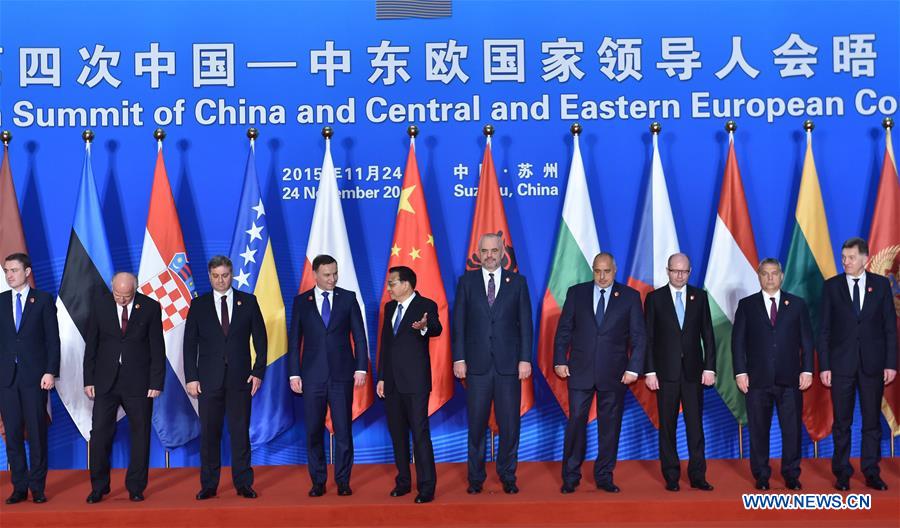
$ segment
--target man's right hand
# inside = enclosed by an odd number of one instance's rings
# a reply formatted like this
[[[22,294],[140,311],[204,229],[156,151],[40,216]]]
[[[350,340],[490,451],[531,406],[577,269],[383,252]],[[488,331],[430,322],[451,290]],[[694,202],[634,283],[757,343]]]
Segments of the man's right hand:
[[[825,387],[831,387],[832,383],[832,378],[830,370],[820,371],[820,380]]]
[[[736,385],[742,393],[746,394],[749,389],[749,376],[745,375],[740,375],[736,376]]]
[[[659,387],[658,377],[654,374],[650,374],[645,376],[645,384],[648,389],[652,391],[658,391]]]
[[[95,398],[95,389],[93,385],[89,386],[84,386],[84,391],[87,397],[92,400]]]
[[[290,378],[290,387],[292,391],[298,394],[302,394],[303,390],[302,389],[302,381],[300,377]]]
[[[453,363],[453,372],[455,377],[461,380],[465,379],[467,371],[465,361],[458,361]]]
[[[554,365],[554,371],[557,376],[564,379],[570,376],[569,367],[566,365]]]
[[[202,391],[200,387],[199,381],[193,381],[189,382],[185,385],[186,389],[190,396],[197,398]]]

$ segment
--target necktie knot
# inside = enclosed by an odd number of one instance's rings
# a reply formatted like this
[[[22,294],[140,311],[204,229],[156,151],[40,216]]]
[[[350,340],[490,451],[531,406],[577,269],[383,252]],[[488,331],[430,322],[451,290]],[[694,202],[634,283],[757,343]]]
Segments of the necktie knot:
[[[330,292],[322,292],[322,296],[327,300],[329,293]]]

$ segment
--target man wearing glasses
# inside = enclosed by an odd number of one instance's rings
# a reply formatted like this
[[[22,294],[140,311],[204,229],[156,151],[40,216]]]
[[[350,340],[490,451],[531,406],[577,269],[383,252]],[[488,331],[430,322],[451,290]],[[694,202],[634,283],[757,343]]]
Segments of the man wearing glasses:
[[[690,259],[680,252],[669,256],[667,267],[669,283],[648,294],[645,303],[647,345],[645,385],[651,390],[656,392],[659,417],[659,454],[667,491],[679,492],[680,466],[676,443],[676,432],[679,407],[683,408],[689,455],[688,474],[691,487],[706,491],[714,489],[706,480],[705,443],[702,425],[703,387],[715,384],[715,369],[716,349],[709,305],[706,293],[700,289],[687,285],[691,269]]]

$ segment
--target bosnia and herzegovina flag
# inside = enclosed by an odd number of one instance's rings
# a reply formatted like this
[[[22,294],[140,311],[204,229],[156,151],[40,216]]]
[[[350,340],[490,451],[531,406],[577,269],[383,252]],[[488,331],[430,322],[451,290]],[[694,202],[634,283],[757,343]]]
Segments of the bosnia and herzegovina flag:
[[[795,217],[790,247],[785,263],[783,289],[805,299],[810,313],[814,334],[818,336],[820,320],[819,311],[825,281],[837,274],[825,211],[813,155],[811,131],[807,131],[807,145],[796,208]],[[812,385],[803,397],[803,420],[812,441],[819,441],[830,434],[833,420],[833,414],[829,390],[821,384],[818,374],[817,358]]]
[[[191,270],[187,256],[181,228],[163,158],[162,141],[158,139],[158,149],[138,276],[138,291],[160,303],[164,340],[168,366],[166,370],[165,389],[160,395],[153,407],[152,423],[163,445],[168,449],[179,447],[200,435],[197,400],[189,396],[185,389],[183,342],[187,314],[192,300],[196,295]]]
[[[268,351],[253,351],[252,365],[257,353],[267,353],[267,367],[264,380],[252,401],[250,432],[251,447],[255,448],[268,442],[293,425],[293,407],[290,400],[286,357],[287,347],[286,315],[266,218],[266,213],[261,196],[255,165],[255,141],[251,139],[237,221],[229,254],[234,266],[233,288],[256,295],[265,323],[268,340]]]
[[[84,162],[76,207],[59,294],[56,303],[61,345],[60,377],[56,384],[58,394],[80,432],[87,441],[90,437],[93,402],[85,395],[83,381],[83,363],[86,333],[91,301],[94,295],[104,292],[108,294],[113,271],[108,241],[102,219],[100,204],[91,166],[91,142],[86,140]],[[123,415],[120,409],[119,418]]]

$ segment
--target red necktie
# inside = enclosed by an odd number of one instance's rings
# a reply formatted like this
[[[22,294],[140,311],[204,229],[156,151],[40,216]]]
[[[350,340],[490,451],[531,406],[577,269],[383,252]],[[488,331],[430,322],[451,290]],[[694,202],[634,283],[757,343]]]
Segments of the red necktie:
[[[128,306],[126,305],[122,307],[121,328],[122,333],[124,336],[127,330],[128,320]]]
[[[228,308],[227,301],[227,296],[222,295],[221,300],[221,324],[223,331],[223,333],[227,336],[229,332],[229,327],[230,325]]]

